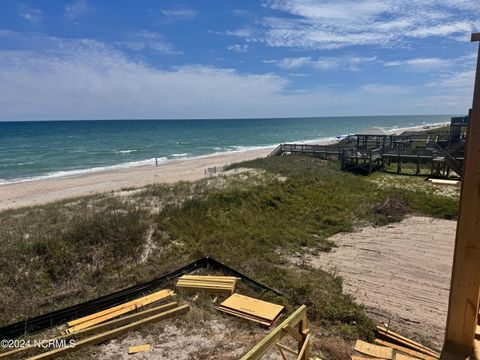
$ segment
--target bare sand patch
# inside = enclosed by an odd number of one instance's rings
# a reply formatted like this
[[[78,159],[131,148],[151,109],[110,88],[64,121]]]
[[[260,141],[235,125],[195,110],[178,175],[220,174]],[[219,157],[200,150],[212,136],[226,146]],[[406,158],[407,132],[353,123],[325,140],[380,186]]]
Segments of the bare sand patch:
[[[344,278],[344,291],[354,296],[358,302],[365,305],[369,314],[377,321],[383,323],[390,322],[391,326],[407,336],[425,342],[438,349],[442,347],[446,320],[456,226],[456,221],[434,219],[426,217],[410,217],[398,223],[381,227],[364,227],[355,232],[338,234],[330,238],[338,247],[333,249],[330,253],[322,253],[317,256],[307,255],[306,262],[312,266],[332,272]]]

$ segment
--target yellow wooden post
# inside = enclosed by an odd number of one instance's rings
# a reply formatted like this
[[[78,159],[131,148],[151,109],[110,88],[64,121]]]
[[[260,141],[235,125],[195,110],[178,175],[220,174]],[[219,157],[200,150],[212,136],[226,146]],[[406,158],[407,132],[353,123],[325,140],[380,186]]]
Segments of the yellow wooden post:
[[[471,116],[469,120],[462,186],[460,201],[460,210],[457,228],[448,312],[444,350],[445,358],[449,352],[466,357],[472,353],[479,306],[480,278],[480,62],[477,58],[477,68]],[[472,41],[480,41],[480,34],[472,34]]]

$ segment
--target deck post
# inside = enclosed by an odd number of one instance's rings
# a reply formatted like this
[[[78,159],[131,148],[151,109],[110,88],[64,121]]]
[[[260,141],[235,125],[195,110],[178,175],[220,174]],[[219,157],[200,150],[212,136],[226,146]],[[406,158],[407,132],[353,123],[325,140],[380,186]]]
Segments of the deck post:
[[[401,171],[401,161],[400,152],[400,148],[398,148],[397,153],[398,151],[397,162],[397,173],[400,173]]]
[[[419,175],[420,173],[420,152],[417,152],[417,162],[416,171],[416,175]]]
[[[443,359],[451,353],[468,357],[473,351],[475,332],[478,320],[480,285],[480,160],[480,61],[477,57],[477,66],[473,100],[472,115],[469,121],[467,133],[466,151],[460,200],[459,218],[457,227],[450,292]],[[472,34],[472,41],[480,41],[480,33]],[[480,58],[480,46],[478,54]]]

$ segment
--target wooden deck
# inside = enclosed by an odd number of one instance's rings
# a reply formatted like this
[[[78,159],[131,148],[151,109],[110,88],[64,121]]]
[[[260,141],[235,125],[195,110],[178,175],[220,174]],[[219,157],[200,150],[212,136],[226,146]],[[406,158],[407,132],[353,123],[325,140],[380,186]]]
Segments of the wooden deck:
[[[375,171],[380,170],[390,172],[414,175],[427,175],[446,178],[455,175],[461,176],[463,158],[455,158],[442,148],[429,143],[432,147],[416,149],[397,147],[391,147],[371,149],[357,148],[356,147],[348,148],[337,146],[330,146],[307,144],[280,144],[269,156],[279,156],[287,154],[299,154],[317,157],[323,159],[341,161],[341,166],[342,170],[353,171],[366,174],[370,174]]]

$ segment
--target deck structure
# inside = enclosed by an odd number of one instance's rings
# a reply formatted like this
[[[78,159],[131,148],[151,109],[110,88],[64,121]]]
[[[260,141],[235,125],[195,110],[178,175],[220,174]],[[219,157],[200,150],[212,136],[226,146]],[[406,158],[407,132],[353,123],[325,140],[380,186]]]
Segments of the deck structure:
[[[280,144],[269,156],[280,156],[286,154],[299,154],[317,157],[323,159],[341,161],[341,170],[353,171],[368,174],[378,170],[395,173],[414,175],[427,175],[440,178],[457,177],[462,177],[464,156],[465,140],[463,129],[468,123],[468,117],[454,117],[451,121],[450,130],[446,132],[434,133],[407,133],[399,135],[387,133],[381,129],[373,128],[360,133],[348,136],[334,146],[309,144]]]
[[[462,173],[462,167],[463,157],[454,157],[444,149],[434,143],[429,143],[429,147],[417,149],[398,147],[375,148],[375,149],[351,147],[312,145],[302,144],[280,144],[269,156],[279,156],[289,154],[298,154],[311,156],[327,160],[336,160],[340,161],[342,170],[353,171],[365,174],[370,174],[375,171],[379,170],[383,170],[387,172],[400,173],[414,175],[428,175],[436,177],[445,178],[456,175],[460,177]]]

